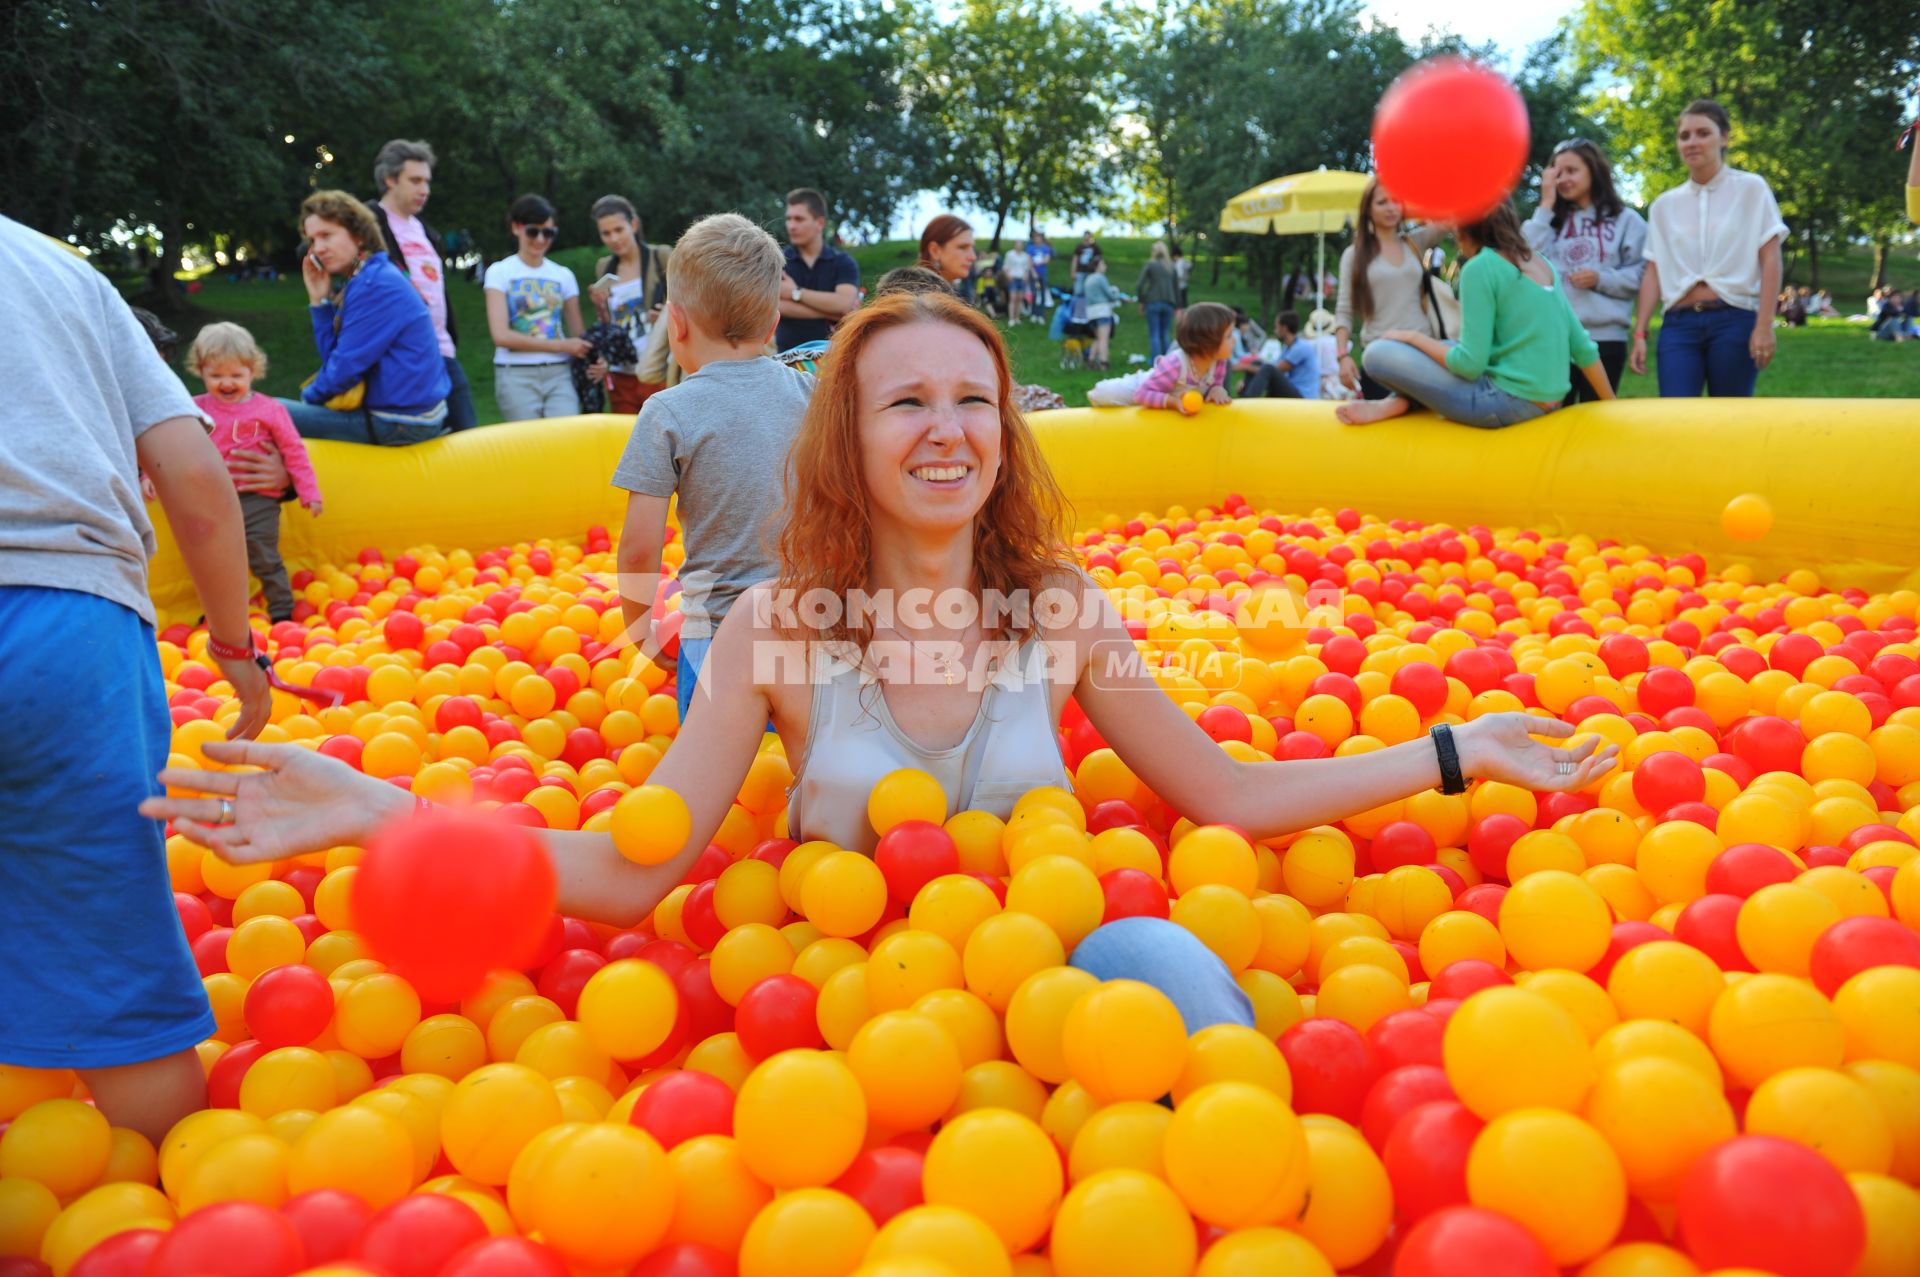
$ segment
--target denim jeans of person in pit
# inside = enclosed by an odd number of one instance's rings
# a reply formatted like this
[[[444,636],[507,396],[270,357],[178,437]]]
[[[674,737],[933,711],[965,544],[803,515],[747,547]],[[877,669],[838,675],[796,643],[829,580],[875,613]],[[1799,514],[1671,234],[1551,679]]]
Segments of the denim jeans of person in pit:
[[[1179,1012],[1189,1036],[1205,1028],[1225,1024],[1254,1027],[1252,1003],[1224,962],[1187,929],[1164,919],[1131,916],[1101,925],[1083,939],[1071,955],[1070,964],[1103,980],[1130,980],[1148,984],[1165,994]]]
[[[1669,311],[1663,319],[1658,341],[1656,367],[1660,396],[1695,398],[1704,390],[1712,397],[1751,397],[1756,389],[1758,369],[1751,355],[1750,342],[1757,316],[1754,311],[1731,307],[1698,311],[1684,307]]]
[[[1539,417],[1547,411],[1535,403],[1513,395],[1495,385],[1488,374],[1471,381],[1458,376],[1423,351],[1407,343],[1384,339],[1371,342],[1364,351],[1365,371],[1379,383],[1410,400],[1454,422],[1480,428],[1502,428]]]

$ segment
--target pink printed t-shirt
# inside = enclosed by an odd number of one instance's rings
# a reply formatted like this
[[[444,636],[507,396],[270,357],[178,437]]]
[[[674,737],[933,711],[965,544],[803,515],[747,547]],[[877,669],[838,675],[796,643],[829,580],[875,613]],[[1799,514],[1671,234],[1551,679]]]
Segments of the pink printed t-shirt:
[[[236,403],[227,404],[209,392],[194,397],[194,403],[214,425],[209,436],[224,460],[241,450],[256,450],[269,438],[278,448],[301,503],[310,504],[321,499],[317,478],[304,444],[284,406],[271,397],[255,393]]]
[[[447,314],[442,262],[427,237],[422,223],[415,217],[398,214],[388,208],[387,218],[405,261],[405,272],[429,309],[443,357],[454,357],[455,349],[447,330]]]

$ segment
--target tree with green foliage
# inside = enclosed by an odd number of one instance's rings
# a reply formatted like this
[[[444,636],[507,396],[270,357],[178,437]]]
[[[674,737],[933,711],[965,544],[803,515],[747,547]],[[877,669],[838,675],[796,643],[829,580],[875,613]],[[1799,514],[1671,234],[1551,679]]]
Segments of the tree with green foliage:
[[[1096,16],[1071,14],[1056,0],[967,0],[954,15],[923,5],[915,11],[908,84],[915,115],[941,142],[928,171],[929,184],[995,214],[991,240],[996,251],[1007,221],[1016,213],[1076,215],[1090,211],[1105,192],[1111,161],[1113,50],[1103,23]]]
[[[1614,132],[1626,159],[1642,178],[1648,200],[1687,179],[1671,139],[1679,112],[1694,97],[1718,99],[1734,119],[1731,162],[1768,179],[1789,225],[1790,271],[1804,261],[1809,284],[1819,285],[1819,252],[1861,232],[1874,237],[1882,252],[1897,223],[1888,213],[1902,181],[1900,160],[1887,147],[1899,127],[1901,96],[1920,68],[1920,29],[1909,6],[1885,3],[1835,4],[1825,0],[1743,0],[1738,5],[1694,0],[1588,0],[1575,28],[1575,46],[1588,65],[1625,87],[1593,98],[1594,111]]]

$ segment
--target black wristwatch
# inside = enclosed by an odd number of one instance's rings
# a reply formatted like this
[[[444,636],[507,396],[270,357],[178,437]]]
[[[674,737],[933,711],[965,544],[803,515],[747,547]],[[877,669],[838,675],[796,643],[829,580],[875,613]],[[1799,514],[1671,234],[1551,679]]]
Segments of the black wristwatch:
[[[1431,729],[1430,735],[1436,747],[1441,775],[1441,790],[1443,794],[1452,795],[1464,793],[1467,787],[1466,780],[1461,769],[1457,747],[1449,724],[1438,724]]]

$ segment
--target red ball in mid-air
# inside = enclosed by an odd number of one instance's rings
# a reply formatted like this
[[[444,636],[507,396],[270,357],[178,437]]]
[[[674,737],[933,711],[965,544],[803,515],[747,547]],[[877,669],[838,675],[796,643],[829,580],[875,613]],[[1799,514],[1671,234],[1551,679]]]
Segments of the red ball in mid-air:
[[[1382,98],[1371,129],[1375,161],[1380,183],[1413,214],[1433,220],[1471,222],[1484,217],[1509,196],[1524,169],[1530,144],[1530,128],[1525,104],[1512,84],[1495,71],[1460,57],[1441,57],[1421,62],[1398,78]]]

